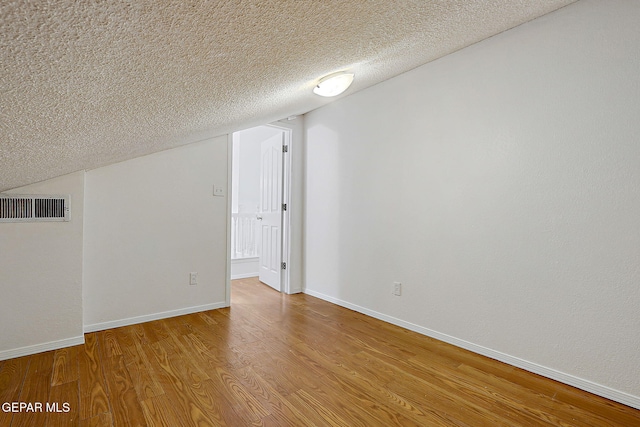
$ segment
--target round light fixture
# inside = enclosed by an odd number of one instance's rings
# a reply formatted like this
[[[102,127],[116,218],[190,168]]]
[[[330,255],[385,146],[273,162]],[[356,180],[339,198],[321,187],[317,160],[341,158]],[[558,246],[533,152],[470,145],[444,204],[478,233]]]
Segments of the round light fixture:
[[[313,92],[318,95],[325,97],[331,97],[336,96],[344,92],[351,84],[354,78],[354,73],[339,72],[337,73],[331,74],[322,78],[314,88]]]

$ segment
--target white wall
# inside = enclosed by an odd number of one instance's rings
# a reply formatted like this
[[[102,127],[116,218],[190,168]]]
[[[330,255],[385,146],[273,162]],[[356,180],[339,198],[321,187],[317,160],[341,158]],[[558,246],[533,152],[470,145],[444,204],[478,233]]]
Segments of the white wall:
[[[70,222],[0,223],[0,360],[77,344],[84,342],[83,334],[82,291],[82,264],[84,172],[79,172],[9,191],[16,194],[70,195],[71,217]]]
[[[640,190],[640,30],[640,2],[585,0],[307,114],[306,118],[306,292],[450,341],[640,408]],[[392,281],[403,282],[403,296],[391,296]]]
[[[225,306],[226,263],[227,197],[213,197],[213,184],[227,188],[227,136],[216,138],[86,172],[86,193],[84,255],[84,308],[85,330],[96,330],[196,311]],[[189,272],[198,272],[198,286],[189,286]]]

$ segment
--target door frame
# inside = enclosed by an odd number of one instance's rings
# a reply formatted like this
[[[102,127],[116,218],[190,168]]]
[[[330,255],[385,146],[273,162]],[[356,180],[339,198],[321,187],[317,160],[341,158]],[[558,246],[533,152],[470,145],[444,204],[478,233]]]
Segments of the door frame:
[[[289,147],[283,159],[283,203],[287,203],[287,210],[283,212],[282,221],[282,261],[286,263],[287,268],[281,271],[281,292],[289,294],[302,292],[303,288],[302,226],[304,201],[303,196],[304,181],[303,170],[303,116],[296,116],[263,125],[283,130],[285,134],[285,144]],[[231,219],[232,203],[231,199],[232,189],[233,143],[233,133],[229,133],[227,140],[227,200],[227,263],[225,300],[226,306],[230,306],[231,281]]]

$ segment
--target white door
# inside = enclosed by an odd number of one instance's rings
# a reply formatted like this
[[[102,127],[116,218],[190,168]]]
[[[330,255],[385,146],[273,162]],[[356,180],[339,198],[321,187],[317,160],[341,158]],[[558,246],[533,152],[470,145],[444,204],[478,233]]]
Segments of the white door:
[[[258,218],[260,219],[261,241],[259,280],[277,290],[281,292],[282,244],[282,193],[283,187],[282,180],[283,154],[284,132],[261,142],[261,161],[260,210]]]

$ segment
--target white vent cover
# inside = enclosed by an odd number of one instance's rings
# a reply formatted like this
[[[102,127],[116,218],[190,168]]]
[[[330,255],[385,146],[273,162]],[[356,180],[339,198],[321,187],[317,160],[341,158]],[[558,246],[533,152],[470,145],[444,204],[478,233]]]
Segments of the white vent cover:
[[[0,194],[0,222],[29,222],[52,221],[70,221],[70,196],[29,195]]]

